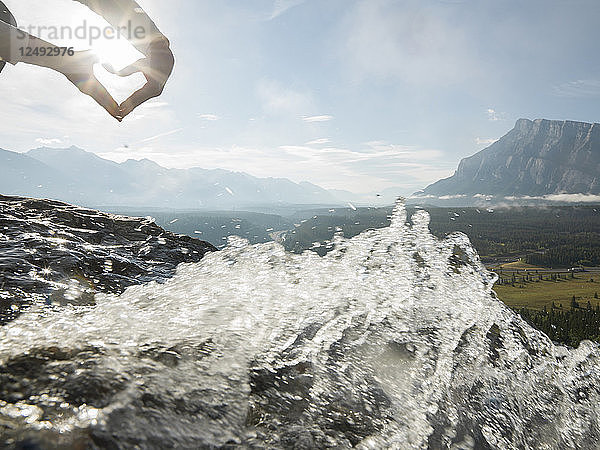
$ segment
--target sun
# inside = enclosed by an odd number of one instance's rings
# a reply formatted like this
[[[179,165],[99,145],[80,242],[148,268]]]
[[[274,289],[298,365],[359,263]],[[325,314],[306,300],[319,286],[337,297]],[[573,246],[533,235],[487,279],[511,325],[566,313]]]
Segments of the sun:
[[[104,38],[95,40],[92,46],[92,50],[97,54],[100,59],[101,63],[110,65],[117,70],[121,69],[141,58],[143,55],[134,48],[126,39],[122,38],[108,39]]]
[[[102,65],[105,64],[112,66],[115,70],[119,70],[127,66],[143,57],[126,39],[119,39],[109,40],[105,39],[95,41],[92,50],[99,56],[100,63],[95,65],[94,69],[94,73],[100,82],[105,86],[116,101],[120,103],[128,97],[133,92],[141,87],[146,81],[142,74],[137,74],[124,78],[119,77],[108,72]]]

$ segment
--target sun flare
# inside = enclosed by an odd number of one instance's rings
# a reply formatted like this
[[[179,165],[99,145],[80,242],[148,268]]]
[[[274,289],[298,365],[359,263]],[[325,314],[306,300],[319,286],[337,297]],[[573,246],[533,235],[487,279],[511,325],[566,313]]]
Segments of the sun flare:
[[[135,74],[131,76],[123,78],[108,72],[103,66],[104,64],[111,66],[116,70],[120,70],[132,63],[143,57],[126,39],[117,39],[111,40],[103,39],[95,42],[91,49],[99,56],[100,64],[95,65],[94,73],[99,80],[108,90],[119,103],[126,99],[134,91],[138,89],[144,84],[145,80],[141,74]]]
[[[119,70],[134,62],[143,56],[125,39],[115,39],[111,40],[105,39],[98,39],[93,44],[92,49],[99,57],[103,64],[108,64]]]

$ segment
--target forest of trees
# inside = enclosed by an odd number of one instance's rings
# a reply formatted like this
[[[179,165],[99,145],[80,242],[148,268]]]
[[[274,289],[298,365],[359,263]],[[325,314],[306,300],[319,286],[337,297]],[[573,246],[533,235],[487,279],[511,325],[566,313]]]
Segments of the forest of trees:
[[[554,306],[550,309],[538,310],[533,310],[524,308],[519,310],[520,316],[532,326],[545,333],[552,341],[571,346],[576,348],[582,340],[592,340],[600,343],[600,307],[593,308],[589,302],[585,305],[580,305],[573,299],[569,309],[564,310]]]
[[[514,286],[518,284],[522,285],[525,283],[545,281],[557,281],[571,279],[575,278],[575,272],[571,271],[559,272],[541,272],[537,270],[518,270],[520,269],[506,271],[499,269],[494,269],[494,272],[498,274],[498,279],[496,283],[498,285],[506,285],[506,284]]]
[[[433,209],[429,211],[432,217],[431,230],[438,235],[442,235],[454,230],[463,232],[468,235],[482,258],[522,256],[527,263],[545,267],[564,268],[581,265],[595,266],[600,265],[600,209],[592,206],[559,206],[542,208],[531,207],[515,208],[502,208],[491,211],[476,209],[464,209],[457,212],[458,216],[450,225],[444,217],[453,214],[453,210]]]
[[[541,208],[537,207],[503,208],[492,210],[473,208],[425,208],[431,215],[430,229],[435,235],[442,237],[454,231],[461,231],[468,235],[483,261],[511,257],[521,257],[530,264],[555,268],[567,268],[580,265],[600,266],[600,208],[592,206],[557,206]],[[332,238],[336,229],[343,231],[345,236],[351,237],[368,228],[379,228],[389,225],[390,208],[359,208],[358,211],[340,210],[333,212],[322,212],[287,234],[286,248],[297,252],[311,248],[314,242],[324,243]],[[415,209],[409,208],[409,216]]]
[[[533,265],[548,267],[589,266],[600,266],[600,245],[599,232],[595,233],[580,233],[569,236],[556,236],[555,245],[544,250],[544,253],[533,253],[526,256],[526,262]]]

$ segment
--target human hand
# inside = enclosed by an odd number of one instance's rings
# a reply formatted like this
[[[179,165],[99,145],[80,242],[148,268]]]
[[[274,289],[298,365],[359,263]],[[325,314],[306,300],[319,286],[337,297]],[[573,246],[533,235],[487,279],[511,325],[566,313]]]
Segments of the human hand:
[[[147,56],[137,61],[121,70],[117,71],[110,64],[105,64],[104,67],[109,72],[122,77],[126,77],[138,72],[142,74],[147,80],[146,84],[132,95],[120,105],[119,115],[123,118],[129,114],[140,105],[150,99],[158,96],[162,94],[164,87],[174,68],[174,57],[169,45],[169,41],[165,38],[161,38],[152,42],[148,49]]]
[[[64,74],[81,92],[91,97],[107,111],[112,116],[120,122],[122,121],[124,116],[119,106],[104,86],[99,81],[94,74],[94,65],[99,62],[98,57],[91,51],[76,52],[73,56],[65,57],[60,66],[55,69]]]

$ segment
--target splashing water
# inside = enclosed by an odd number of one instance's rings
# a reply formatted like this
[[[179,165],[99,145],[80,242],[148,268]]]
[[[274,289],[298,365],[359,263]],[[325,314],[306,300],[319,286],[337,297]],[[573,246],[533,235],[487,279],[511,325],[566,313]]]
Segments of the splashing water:
[[[97,295],[95,307],[39,307],[0,329],[0,443],[32,442],[44,446],[69,445],[157,448],[230,448],[234,447],[307,448],[594,448],[599,438],[598,408],[599,394],[598,347],[586,341],[573,350],[555,346],[497,300],[491,288],[496,278],[485,270],[465,235],[456,233],[440,241],[428,232],[429,215],[419,210],[408,225],[403,204],[398,203],[389,228],[368,231],[352,239],[335,238],[335,249],[323,258],[309,251],[301,255],[287,253],[276,243],[253,245],[234,237],[223,251],[207,255],[200,263],[180,265],[176,276],[166,283],[132,287],[120,296]]]

